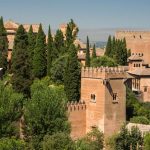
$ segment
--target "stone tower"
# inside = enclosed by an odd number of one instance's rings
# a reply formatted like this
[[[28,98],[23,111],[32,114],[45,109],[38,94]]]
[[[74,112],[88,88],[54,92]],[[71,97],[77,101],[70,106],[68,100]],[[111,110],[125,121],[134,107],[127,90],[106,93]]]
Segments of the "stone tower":
[[[102,131],[104,132],[105,137],[111,136],[113,133],[119,131],[120,128],[126,120],[126,89],[125,85],[126,79],[126,72],[125,72],[123,67],[117,68],[112,68],[103,67],[99,68],[84,68],[82,69],[81,78],[81,102],[79,103],[73,103],[68,105],[69,117],[69,121],[70,119],[72,129],[71,136],[75,139],[83,136],[87,133],[93,128],[97,127]]]
[[[81,100],[85,101],[87,107],[86,112],[86,132],[88,132],[93,128],[96,126],[102,131],[103,131],[106,137],[113,134],[114,132],[119,130],[122,124],[125,122],[126,118],[126,89],[125,85],[126,77],[126,73],[123,68],[106,68],[100,67],[102,68],[90,68],[82,69],[81,86]]]

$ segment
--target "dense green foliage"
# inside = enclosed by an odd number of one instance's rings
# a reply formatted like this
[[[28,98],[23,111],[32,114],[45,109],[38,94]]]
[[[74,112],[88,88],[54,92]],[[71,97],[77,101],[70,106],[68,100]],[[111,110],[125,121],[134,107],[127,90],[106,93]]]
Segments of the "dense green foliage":
[[[3,150],[25,150],[26,149],[26,145],[24,141],[19,140],[12,138],[4,138],[0,139],[0,149]]]
[[[80,139],[76,142],[76,149],[79,150],[102,150],[103,148],[103,144],[104,140],[103,133],[101,133],[97,128],[93,128],[95,129],[91,129],[93,130],[87,134],[84,138]]]
[[[66,95],[69,101],[79,101],[80,97],[80,80],[81,76],[80,71],[81,73],[80,68],[77,57],[77,51],[74,45],[72,44],[69,49],[70,54],[69,54],[65,69],[64,78],[64,83]]]
[[[52,135],[57,132],[60,132],[69,133],[70,130],[67,117],[66,110],[66,103],[67,101],[65,97],[64,91],[62,87],[48,86],[48,82],[36,80],[35,81],[31,88],[31,100],[26,103],[25,107],[25,111],[24,113],[26,125],[27,126],[26,130],[27,136],[31,138],[33,140],[37,140],[41,141],[44,137],[47,134]]]
[[[12,81],[12,85],[15,90],[15,91],[24,93],[25,95],[29,95],[30,91],[30,86],[32,82],[31,77],[30,61],[28,51],[28,37],[26,32],[22,25],[20,25],[17,30],[14,42],[14,45],[12,55],[12,74],[13,72]]]
[[[150,122],[146,117],[142,116],[134,116],[134,117],[130,119],[130,122],[134,123],[145,124],[147,125],[150,124]]]
[[[75,150],[74,146],[74,142],[72,140],[69,135],[63,132],[61,132],[51,135],[47,135],[45,136],[42,144],[43,150]]]
[[[87,37],[86,50],[86,54],[85,65],[86,67],[90,67],[90,50],[89,39],[87,35]]]
[[[136,98],[134,92],[133,94],[131,90],[127,88],[127,98],[126,105],[126,109],[127,115],[126,113],[127,119],[128,122],[130,119],[133,120],[130,118],[137,117],[138,117],[138,122],[139,124],[141,120],[141,123],[147,122],[148,123],[147,121],[150,121],[150,104],[149,102],[145,103],[139,102],[140,101]],[[144,120],[140,119],[140,117],[144,117],[145,118]]]
[[[139,150],[140,150],[140,146],[144,145],[143,144],[143,138],[139,129],[135,127],[130,128],[132,129],[131,130],[130,132],[124,125],[121,129],[121,131],[117,134],[113,136],[107,141],[107,145],[109,146],[111,150],[131,150],[132,147],[132,150],[137,150],[137,145],[139,146]]]
[[[102,57],[98,57],[91,60],[91,66],[94,67],[106,66],[111,67],[117,66],[117,64],[113,59],[106,56],[100,56]]]
[[[67,64],[68,55],[64,55],[62,56],[61,56],[53,62],[51,69],[51,73],[50,71],[51,75],[51,78],[54,83],[59,84],[64,84],[64,77],[66,62]]]
[[[107,56],[113,58],[118,65],[127,65],[127,59],[129,54],[127,49],[126,46],[126,42],[125,37],[123,40],[115,39],[115,37],[111,38],[111,36],[109,36],[108,38],[105,54]]]
[[[147,133],[144,138],[144,150],[149,150],[150,148],[150,133]]]
[[[0,82],[0,138],[5,137],[9,137],[14,136],[18,137],[19,135],[17,124],[17,122],[19,119],[22,113],[23,99],[23,95],[15,92],[14,91],[11,86],[3,84],[5,83],[1,81]]]
[[[6,69],[7,71],[7,57],[8,43],[6,31],[4,27],[3,19],[1,16],[0,21],[0,68],[3,68],[5,73]]]
[[[35,50],[34,48],[33,64],[33,71],[34,77],[41,78],[45,76],[46,75],[47,67],[46,51],[46,38],[42,28],[42,27],[41,23],[40,25],[37,36],[36,41]]]

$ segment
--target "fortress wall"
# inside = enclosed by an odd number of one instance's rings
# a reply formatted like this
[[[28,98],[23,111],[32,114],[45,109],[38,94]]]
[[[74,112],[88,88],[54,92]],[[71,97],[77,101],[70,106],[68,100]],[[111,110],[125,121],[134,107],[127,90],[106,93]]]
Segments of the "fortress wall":
[[[85,136],[86,132],[86,104],[83,102],[76,103],[72,102],[73,103],[68,103],[67,106],[68,113],[69,117],[69,121],[71,124],[71,137],[74,139],[80,138],[84,136]]]
[[[121,39],[125,38],[127,43],[127,48],[130,49],[131,49],[131,53],[134,54],[143,54],[144,62],[144,63],[149,64],[150,64],[150,52],[149,54],[150,46],[150,31],[117,31],[115,36],[117,39]]]
[[[106,94],[105,109],[104,129],[105,137],[108,137],[112,135],[120,130],[120,128],[126,120],[126,110],[125,112],[126,104],[126,88],[123,79],[113,79],[109,81],[106,86],[107,86]],[[117,94],[116,100],[113,100],[113,98],[112,94],[115,93]]]

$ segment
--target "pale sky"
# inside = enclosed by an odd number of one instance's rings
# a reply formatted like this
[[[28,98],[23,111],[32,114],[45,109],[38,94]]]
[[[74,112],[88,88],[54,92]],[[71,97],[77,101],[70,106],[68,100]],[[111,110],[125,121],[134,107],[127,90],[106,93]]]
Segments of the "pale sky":
[[[150,0],[0,0],[0,16],[3,16],[4,20],[10,19],[20,23],[42,23],[46,32],[49,24],[50,24],[52,29],[57,29],[59,26],[59,24],[67,22],[72,18],[79,27],[80,30],[79,35],[80,38],[84,39],[87,34],[90,35],[91,40],[102,40],[106,39],[107,35],[114,33],[115,30],[119,28],[135,28],[146,29],[144,30],[150,29]]]

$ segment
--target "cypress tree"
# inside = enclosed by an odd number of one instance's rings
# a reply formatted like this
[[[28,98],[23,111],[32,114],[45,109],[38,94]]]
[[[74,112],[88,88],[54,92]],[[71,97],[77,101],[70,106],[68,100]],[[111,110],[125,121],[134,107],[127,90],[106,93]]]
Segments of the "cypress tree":
[[[80,73],[80,69],[77,57],[77,51],[74,45],[75,44],[72,44],[69,49],[70,55],[69,55],[65,69],[64,78],[64,84],[66,95],[69,101],[79,101],[80,97],[80,81],[81,77]]]
[[[95,43],[93,46],[92,58],[96,58],[96,52]]]
[[[111,50],[110,57],[113,58],[114,58],[115,53],[116,49],[116,40],[114,36],[113,37],[111,45]]]
[[[89,40],[88,35],[87,37],[86,50],[86,56],[85,65],[86,67],[90,67],[90,53]]]
[[[41,78],[45,76],[46,74],[47,67],[46,52],[46,39],[45,39],[46,37],[42,28],[42,27],[41,23],[40,25],[37,36],[36,41],[35,50],[34,48],[33,64],[33,71],[34,77]]]
[[[111,35],[110,37],[109,35],[106,47],[105,55],[109,57],[110,57],[112,48],[112,44],[110,43],[112,43],[111,39]]]
[[[22,25],[21,24],[18,28],[14,41],[14,45],[12,53],[12,70],[13,74],[12,79],[12,85],[15,90],[15,91],[24,93],[25,94],[29,95],[31,82],[32,82],[31,79],[30,64],[28,53],[28,37],[26,32]]]
[[[47,75],[51,76],[50,75],[50,71],[52,66],[53,57],[54,59],[53,52],[53,38],[51,32],[50,25],[49,28],[48,33],[48,37],[47,50]]]
[[[56,59],[58,56],[64,54],[65,53],[64,42],[64,38],[63,34],[61,30],[57,30],[56,33],[54,40],[55,52],[56,57],[55,55]]]
[[[7,34],[5,29],[4,26],[3,19],[1,16],[0,21],[0,68],[3,68],[5,73],[6,69],[7,71],[7,58],[8,44]]]
[[[71,44],[73,44],[75,40],[79,30],[78,29],[76,25],[72,19],[71,20],[67,25],[66,34],[65,35],[66,41],[65,39],[66,48],[68,49],[69,48]]]
[[[31,24],[28,34],[28,52],[30,64],[30,68],[32,71],[33,67],[33,62],[34,50],[35,46],[36,42],[35,44],[36,40],[36,36],[33,32],[33,29]]]

